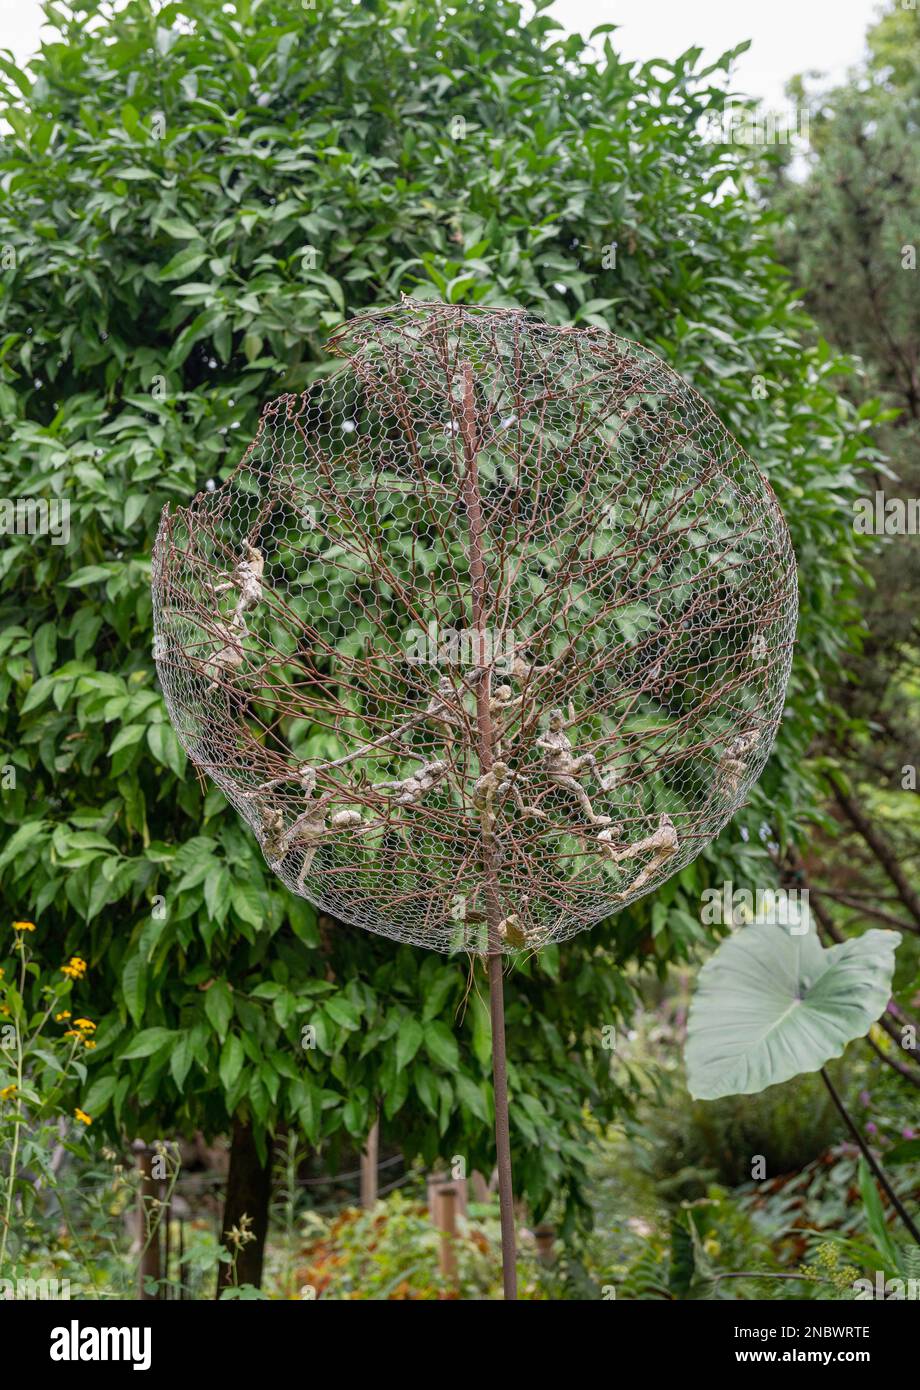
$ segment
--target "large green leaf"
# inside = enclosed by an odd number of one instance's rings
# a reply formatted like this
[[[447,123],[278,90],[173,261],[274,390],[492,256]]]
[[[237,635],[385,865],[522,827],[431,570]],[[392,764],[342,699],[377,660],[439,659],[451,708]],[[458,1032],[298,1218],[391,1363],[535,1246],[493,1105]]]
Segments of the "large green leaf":
[[[895,952],[901,938],[897,932],[872,930],[825,951],[812,930],[797,936],[776,925],[752,925],[741,930],[725,941],[702,969],[690,1012],[685,1056],[690,1093],[697,1099],[714,1099],[732,1094],[752,1094],[801,1073],[818,1071],[828,1060],[840,1056],[850,1041],[865,1034],[888,1004]]]

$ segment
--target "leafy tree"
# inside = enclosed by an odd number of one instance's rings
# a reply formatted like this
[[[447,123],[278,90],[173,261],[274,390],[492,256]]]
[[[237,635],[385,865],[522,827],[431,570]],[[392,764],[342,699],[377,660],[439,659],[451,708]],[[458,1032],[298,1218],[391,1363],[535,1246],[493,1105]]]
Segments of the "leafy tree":
[[[385,1133],[410,1156],[464,1155],[471,1169],[491,1167],[489,1040],[480,973],[467,980],[467,962],[412,952],[324,920],[280,890],[219,794],[192,781],[166,717],[150,660],[149,545],[160,509],[228,471],[252,434],[261,402],[326,372],[322,339],[346,315],[404,292],[454,301],[525,305],[554,322],[601,323],[657,349],[696,385],[767,473],[791,522],[803,581],[800,647],[782,739],[751,808],[704,859],[613,924],[516,967],[507,1010],[518,1185],[537,1215],[556,1199],[575,1220],[585,1169],[585,1106],[604,1124],[625,1102],[632,1080],[603,1044],[628,1007],[638,972],[690,957],[707,937],[699,921],[699,891],[709,879],[764,877],[761,824],[782,835],[814,806],[815,787],[802,763],[857,616],[855,543],[838,503],[856,490],[873,406],[852,407],[834,386],[845,366],[824,345],[802,346],[810,327],[771,256],[770,223],[758,204],[746,150],[702,138],[703,118],[721,110],[731,54],[701,70],[695,48],[672,63],[622,64],[602,27],[597,61],[577,36],[557,38],[541,6],[529,20],[512,0],[478,4],[263,0],[104,3],[78,0],[69,12],[47,6],[56,32],[24,72],[0,57],[7,129],[0,142],[0,405],[6,438],[0,470],[4,493],[71,503],[70,539],[10,535],[0,555],[0,725],[8,772],[0,813],[12,833],[0,855],[0,890],[9,916],[31,915],[63,952],[79,949],[89,962],[83,1008],[100,1021],[89,1087],[79,1103],[96,1121],[143,1134],[233,1127],[239,1164],[286,1124],[334,1158],[338,1143],[360,1141],[381,1102]]]
[[[827,89],[799,80],[792,86],[797,102],[813,110],[803,179],[780,178],[773,197],[784,222],[778,245],[822,331],[836,347],[860,357],[860,371],[841,380],[841,388],[862,410],[885,406],[862,491],[875,515],[875,493],[896,507],[920,496],[920,313],[917,296],[920,172],[915,150],[920,114],[920,12],[896,4],[868,30],[866,63],[844,84]],[[866,584],[860,596],[868,631],[833,693],[838,715],[828,720],[813,748],[827,791],[822,831],[808,854],[790,853],[787,869],[800,885],[814,889],[820,926],[829,941],[867,920],[903,928],[907,936],[895,979],[900,999],[916,997],[920,898],[913,885],[920,860],[920,816],[916,794],[920,746],[917,735],[917,656],[920,634],[916,597],[920,573],[920,543],[915,535],[893,529],[865,541]],[[905,1026],[917,1021],[897,1004],[882,1019],[884,1049],[869,1041],[900,1077],[920,1087],[920,1050],[903,1042]],[[840,498],[841,516],[852,526],[858,520],[850,499]]]

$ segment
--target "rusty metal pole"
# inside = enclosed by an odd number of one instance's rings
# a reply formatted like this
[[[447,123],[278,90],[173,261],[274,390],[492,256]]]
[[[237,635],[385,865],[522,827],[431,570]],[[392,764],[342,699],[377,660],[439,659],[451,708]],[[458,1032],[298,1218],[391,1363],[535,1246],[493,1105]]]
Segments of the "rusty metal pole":
[[[483,880],[488,936],[487,964],[489,984],[492,1045],[492,1062],[504,1294],[506,1300],[517,1300],[516,1255],[508,1100],[501,943],[498,929],[501,916],[496,860],[490,812],[482,812]],[[487,581],[484,559],[484,526],[477,468],[478,438],[472,365],[468,363],[463,368],[463,406],[461,429],[466,465],[466,502],[470,541],[470,569],[472,584],[473,631],[476,636],[480,676],[476,688],[478,749],[481,775],[489,772],[493,763],[490,707],[490,671],[487,664],[484,626],[487,603]]]
[[[502,969],[502,955],[495,953],[488,956],[492,1034],[492,1061],[496,1143],[502,1246],[503,1283],[505,1299],[517,1300],[516,1254],[507,1080]]]

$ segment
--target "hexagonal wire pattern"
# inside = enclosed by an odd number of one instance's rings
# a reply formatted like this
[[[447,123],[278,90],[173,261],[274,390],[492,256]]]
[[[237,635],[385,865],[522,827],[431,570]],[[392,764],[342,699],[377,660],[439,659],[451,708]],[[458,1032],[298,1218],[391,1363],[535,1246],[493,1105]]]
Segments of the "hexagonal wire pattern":
[[[220,787],[257,836],[269,865],[289,888],[344,922],[437,950],[514,951],[564,939],[646,894],[693,859],[737,810],[764,765],[781,715],[796,622],[796,572],[788,531],[770,485],[700,397],[652,352],[594,328],[553,328],[521,311],[406,302],[351,321],[331,342],[345,364],[304,392],[269,402],[248,453],[225,483],[162,518],[154,552],[155,656],[171,719],[189,758]]]

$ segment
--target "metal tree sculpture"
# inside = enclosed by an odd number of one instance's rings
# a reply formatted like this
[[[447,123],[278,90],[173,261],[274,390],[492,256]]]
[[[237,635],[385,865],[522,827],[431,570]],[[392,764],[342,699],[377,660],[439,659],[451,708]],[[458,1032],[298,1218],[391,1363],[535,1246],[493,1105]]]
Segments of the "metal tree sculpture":
[[[417,945],[486,955],[492,1008],[495,1109],[506,1295],[514,1297],[514,1248],[504,1052],[502,955],[566,938],[646,894],[697,855],[739,807],[766,760],[781,713],[795,627],[795,569],[788,533],[772,489],[698,395],[651,352],[599,330],[549,327],[522,312],[403,302],[400,307],[351,321],[331,343],[347,365],[302,394],[271,401],[243,461],[222,487],[163,517],[154,552],[156,659],[171,718],[190,758],[216,782],[256,834],[268,863],[288,887],[339,919]]]

